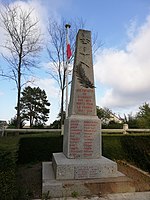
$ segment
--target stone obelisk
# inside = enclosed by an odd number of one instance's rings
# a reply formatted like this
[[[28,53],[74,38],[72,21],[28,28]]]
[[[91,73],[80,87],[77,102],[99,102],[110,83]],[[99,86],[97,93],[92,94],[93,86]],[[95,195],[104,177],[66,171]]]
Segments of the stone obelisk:
[[[67,158],[74,158],[78,159],[82,158],[100,158],[101,154],[100,128],[100,119],[98,119],[96,112],[95,94],[95,90],[93,70],[92,54],[91,35],[91,31],[79,30],[77,35],[76,46],[75,58],[74,63],[72,83],[70,99],[69,110],[69,117],[65,121],[65,131],[64,137],[63,152]]]

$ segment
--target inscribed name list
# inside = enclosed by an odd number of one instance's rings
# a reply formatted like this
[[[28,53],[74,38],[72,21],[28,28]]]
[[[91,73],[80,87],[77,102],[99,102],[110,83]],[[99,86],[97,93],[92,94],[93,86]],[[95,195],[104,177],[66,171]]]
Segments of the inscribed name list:
[[[99,142],[100,138],[99,133],[99,121],[97,120],[79,120],[75,119],[70,121],[70,145],[69,149],[70,149],[69,153],[69,157],[72,158],[99,158],[100,156],[100,151]]]

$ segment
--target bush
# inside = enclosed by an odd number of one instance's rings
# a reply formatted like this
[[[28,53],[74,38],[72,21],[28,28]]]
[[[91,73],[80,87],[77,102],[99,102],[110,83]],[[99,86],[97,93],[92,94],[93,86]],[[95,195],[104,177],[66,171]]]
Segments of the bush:
[[[11,200],[15,199],[16,193],[17,193],[16,186],[16,176],[15,172],[16,168],[16,161],[15,157],[12,152],[6,150],[0,149],[0,199],[3,200]]]
[[[122,146],[124,151],[128,156],[127,155],[126,160],[131,162],[135,164],[137,166],[146,171],[149,171],[150,173],[150,137],[148,136],[125,136],[123,141],[122,142]]]
[[[122,134],[108,135],[107,134],[102,136],[102,154],[106,157],[107,157],[113,160],[125,160],[136,165],[146,171],[150,170],[150,136],[144,135],[124,135]],[[18,162],[20,164],[36,162],[41,161],[48,161],[52,159],[52,153],[57,152],[62,152],[63,144],[63,137],[61,136],[51,136],[47,134],[45,135],[38,135],[26,136],[21,138],[19,143]]]
[[[147,171],[150,169],[150,136],[144,135],[133,135],[135,136],[129,135],[116,134],[114,135],[110,134],[108,135],[103,135],[102,138],[102,144],[103,142],[102,149],[103,155],[113,160],[126,160],[131,163],[133,163],[139,167]],[[47,135],[40,136],[42,135],[38,135],[22,137],[19,142],[18,163],[21,164],[41,161],[48,161],[52,159],[52,153],[57,152],[62,152],[63,144],[63,140],[62,136],[51,136],[47,134]]]
[[[7,129],[8,128],[12,129],[13,128],[17,128],[17,118],[18,117],[14,116],[15,117],[10,119]],[[21,118],[20,127],[20,128],[24,128],[22,127],[26,124],[25,123]]]
[[[150,136],[146,135],[121,135],[103,135],[102,139],[103,139],[102,151],[104,156],[109,158],[113,160],[125,160],[129,162],[146,171],[150,171]]]
[[[102,153],[104,156],[113,160],[121,160],[125,159],[126,156],[124,150],[123,152],[121,140],[123,140],[123,135],[114,134],[116,135],[114,135],[110,134],[108,135],[103,135],[102,138]]]
[[[19,143],[18,162],[20,164],[28,163],[33,162],[44,161],[48,161],[52,159],[52,153],[57,152],[62,152],[63,143],[62,136],[41,136],[36,137],[32,136],[34,137],[25,137],[20,139]]]

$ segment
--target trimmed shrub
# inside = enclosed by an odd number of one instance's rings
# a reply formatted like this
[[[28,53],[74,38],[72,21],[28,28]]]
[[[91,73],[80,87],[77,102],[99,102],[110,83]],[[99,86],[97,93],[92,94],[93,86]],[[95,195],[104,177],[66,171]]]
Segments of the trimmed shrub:
[[[128,135],[130,136],[125,136],[123,141],[122,142],[122,146],[124,151],[128,156],[127,155],[126,160],[131,162],[135,164],[138,168],[139,167],[144,170],[150,172],[150,137],[148,136],[132,136]]]
[[[103,135],[102,138],[102,153],[104,156],[109,158],[113,160],[126,160],[131,163],[133,163],[147,172],[150,168],[150,136],[144,135],[124,135],[120,134],[116,135],[108,134],[110,135]],[[63,137],[61,136],[52,136],[48,135],[44,136],[37,136],[33,135],[35,136],[24,137],[20,138],[19,144],[18,159],[18,164],[32,163],[40,161],[48,161],[52,159],[52,153],[58,152],[62,152],[63,144]]]
[[[148,135],[103,135],[102,138],[102,143],[103,143],[102,147],[102,151],[104,156],[109,158],[113,160],[125,160],[129,162],[146,171],[150,171],[150,136]]]
[[[122,148],[122,144],[121,142],[123,139],[123,135],[112,135],[108,134],[110,135],[103,135],[102,138],[102,153],[104,156],[113,160],[121,160],[125,159],[126,156],[125,153]]]
[[[63,140],[62,136],[45,136],[47,137],[41,136],[42,137],[38,136],[39,137],[25,137],[20,139],[19,143],[18,162],[19,164],[23,164],[28,163],[42,161],[48,161],[52,159],[52,153],[58,152],[62,152],[63,144]]]
[[[0,149],[0,199],[3,200],[11,200],[15,199],[16,193],[17,192],[16,187],[16,176],[15,172],[16,168],[16,161],[15,157],[12,152],[6,150]]]

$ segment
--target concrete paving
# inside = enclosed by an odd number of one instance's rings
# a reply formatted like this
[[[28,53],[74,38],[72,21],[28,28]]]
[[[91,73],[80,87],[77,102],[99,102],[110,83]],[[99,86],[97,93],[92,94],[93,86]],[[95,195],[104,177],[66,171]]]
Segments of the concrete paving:
[[[133,193],[129,193],[115,194],[109,194],[106,199],[111,200],[150,200],[150,192],[137,192]]]
[[[91,197],[81,197],[75,198],[71,197],[55,198],[51,198],[51,200],[150,200],[150,191],[148,192],[141,192],[129,193],[125,193],[109,194],[102,197],[95,196]]]

